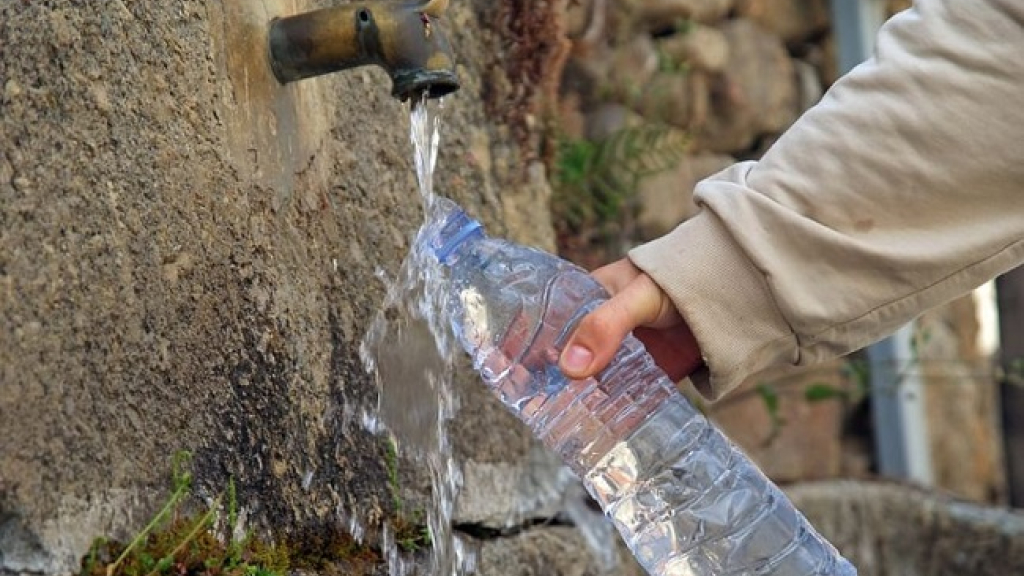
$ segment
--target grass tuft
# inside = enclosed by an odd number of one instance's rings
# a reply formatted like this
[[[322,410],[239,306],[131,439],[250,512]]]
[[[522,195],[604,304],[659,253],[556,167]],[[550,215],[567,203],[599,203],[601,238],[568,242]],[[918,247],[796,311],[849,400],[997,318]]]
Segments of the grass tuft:
[[[182,451],[172,459],[171,493],[166,502],[146,526],[127,543],[105,538],[97,538],[81,562],[80,576],[285,576],[300,568],[323,573],[350,576],[370,573],[384,561],[382,555],[372,548],[358,542],[348,534],[341,531],[330,535],[308,538],[282,545],[267,543],[248,532],[243,538],[235,538],[234,533],[238,520],[237,494],[234,481],[230,481],[227,489],[208,507],[196,513],[186,513],[183,506],[191,494],[192,476],[188,469],[190,454]],[[218,528],[216,520],[223,510],[226,522]]]

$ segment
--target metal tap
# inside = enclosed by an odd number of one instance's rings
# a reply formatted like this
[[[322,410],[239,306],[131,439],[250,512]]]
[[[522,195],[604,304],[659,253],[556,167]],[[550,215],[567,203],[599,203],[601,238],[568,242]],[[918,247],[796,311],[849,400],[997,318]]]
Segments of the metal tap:
[[[353,3],[273,20],[270,25],[269,42],[271,68],[281,84],[374,63],[386,70],[393,80],[392,95],[402,100],[425,93],[431,98],[442,97],[459,89],[452,49],[439,21],[449,5],[449,0],[407,0],[394,2],[376,1]]]

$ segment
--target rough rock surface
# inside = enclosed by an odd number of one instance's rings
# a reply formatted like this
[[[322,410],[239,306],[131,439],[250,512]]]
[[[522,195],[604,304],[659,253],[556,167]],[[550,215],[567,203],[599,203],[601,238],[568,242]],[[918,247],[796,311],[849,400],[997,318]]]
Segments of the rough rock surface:
[[[858,568],[860,576],[949,576],[969,574],[976,576],[1001,576],[1024,573],[1024,514],[957,501],[937,494],[898,484],[839,481],[801,485],[789,488],[786,492],[813,524]]]
[[[764,30],[752,21],[744,19],[735,19],[723,25],[722,29],[730,46],[729,59],[724,74],[716,78],[713,84],[712,113],[705,123],[698,126],[696,139],[700,147],[718,152],[726,152],[751,148],[756,137],[781,133],[798,115],[798,101],[793,63],[780,39]]]
[[[701,154],[690,156],[684,156],[675,168],[649,176],[641,181],[637,190],[640,206],[637,222],[641,239],[650,240],[668,233],[686,219],[696,213],[696,205],[690,200],[690,195],[680,193],[681,190],[692,190],[699,181],[718,172],[734,163],[735,159],[729,156],[712,154]]]
[[[844,405],[837,399],[809,402],[805,400],[805,390],[810,386],[829,386],[836,390],[850,389],[838,376],[841,372],[837,361],[809,369],[768,375],[757,383],[770,383],[777,403],[774,415],[767,407],[761,390],[752,383],[708,407],[708,414],[717,425],[727,432],[732,440],[743,447],[745,451],[769,477],[779,483],[827,479],[848,475],[853,471],[843,469],[842,434]]]
[[[993,377],[992,359],[978,346],[978,330],[977,305],[974,297],[966,296],[925,314],[918,320],[917,327],[919,337],[918,360],[926,397],[925,408],[930,439],[932,468],[937,485],[959,496],[980,502],[1004,502],[1006,493],[1006,472],[1000,426],[998,381]]]
[[[359,69],[281,88],[268,76],[264,56],[266,22],[272,17],[327,5],[327,1],[113,2],[4,2],[0,8],[0,562],[0,573],[56,574],[71,571],[95,536],[126,537],[142,527],[165,496],[170,459],[179,449],[193,452],[198,497],[213,497],[233,477],[249,523],[277,537],[332,531],[353,515],[366,523],[370,544],[393,512],[383,439],[364,430],[354,415],[374,406],[376,393],[358,358],[358,345],[384,295],[377,268],[393,277],[421,217],[408,140],[408,109],[389,96],[391,82],[379,69]],[[542,168],[526,163],[507,126],[484,112],[485,99],[503,96],[481,82],[484,70],[501,69],[498,32],[488,29],[490,1],[454,4],[449,25],[464,87],[448,104],[436,187],[485,220],[494,232],[547,248],[553,246]],[[496,402],[483,400],[462,416],[462,429],[500,430],[503,442],[460,440],[467,468],[476,460],[503,462],[504,472],[531,463],[532,442]],[[509,482],[504,475],[472,474],[478,482]]]
[[[700,22],[716,21],[727,15],[734,4],[734,0],[630,0],[624,3],[635,16],[637,20],[653,30],[675,27],[680,21],[690,20]]]
[[[736,8],[737,14],[751,19],[789,43],[801,42],[827,32],[830,27],[831,14],[828,0],[738,0]]]
[[[551,576],[557,568],[559,576],[645,576],[645,572],[636,564],[623,567],[608,566],[588,548],[588,544],[578,531],[564,526],[556,526],[537,530],[531,530],[514,535],[495,539],[480,543],[477,570],[477,576]],[[620,545],[618,552],[619,556],[629,553]],[[610,547],[615,548],[614,543],[609,543]]]

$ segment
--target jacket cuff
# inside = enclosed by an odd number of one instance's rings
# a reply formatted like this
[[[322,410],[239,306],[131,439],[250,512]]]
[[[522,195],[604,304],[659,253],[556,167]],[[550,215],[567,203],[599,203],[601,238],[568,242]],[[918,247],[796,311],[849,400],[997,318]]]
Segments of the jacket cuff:
[[[667,235],[631,250],[628,255],[635,265],[649,275],[671,298],[698,342],[706,367],[690,376],[697,390],[712,401],[741,384],[750,376],[768,368],[797,363],[799,354],[797,338],[776,305],[764,276],[743,252],[714,213],[705,209]]]

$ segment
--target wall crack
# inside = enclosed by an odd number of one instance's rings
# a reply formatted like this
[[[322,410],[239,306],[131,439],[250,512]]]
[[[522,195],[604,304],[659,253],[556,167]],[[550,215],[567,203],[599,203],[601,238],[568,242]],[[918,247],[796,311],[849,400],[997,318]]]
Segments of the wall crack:
[[[557,515],[553,517],[540,517],[530,518],[516,524],[501,527],[489,526],[483,523],[463,523],[457,524],[453,527],[456,532],[473,538],[477,540],[494,540],[515,537],[532,530],[553,527],[575,527],[575,523],[565,515]]]

